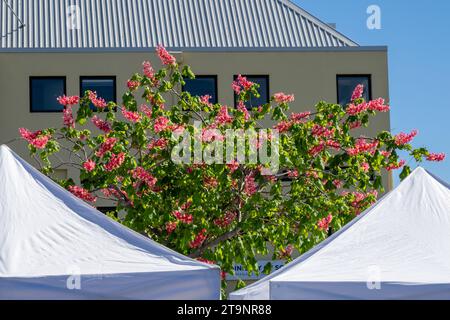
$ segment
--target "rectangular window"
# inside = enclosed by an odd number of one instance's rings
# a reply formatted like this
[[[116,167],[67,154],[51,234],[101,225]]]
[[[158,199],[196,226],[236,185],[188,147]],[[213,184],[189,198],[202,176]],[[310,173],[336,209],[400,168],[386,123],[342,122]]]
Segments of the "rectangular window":
[[[371,75],[337,75],[337,88],[338,104],[345,106],[350,103],[351,97],[353,92],[356,87],[360,84],[364,85],[363,98],[367,101],[371,100]]]
[[[85,92],[89,90],[93,92],[96,92],[98,97],[103,98],[107,103],[113,101],[111,102],[116,102],[116,76],[80,76],[80,96],[84,96]],[[91,106],[92,109],[95,109],[95,106]]]
[[[256,83],[260,86],[258,90],[260,96],[259,98],[252,96],[249,101],[246,102],[246,106],[249,110],[253,108],[258,107],[265,104],[269,102],[270,98],[269,79],[269,75],[243,75],[250,81]],[[235,107],[237,104],[237,95],[235,95]],[[237,76],[236,74],[233,79],[236,80]]]
[[[58,97],[66,94],[66,77],[62,76],[54,76],[42,77],[33,76],[29,78],[30,102],[30,112],[60,112],[63,110],[63,106],[58,103],[57,99]]]
[[[217,76],[207,75],[198,76],[194,79],[185,79],[185,84],[181,90],[188,92],[193,96],[202,96],[207,95],[211,96],[210,102],[214,104],[218,103],[218,95],[217,80]]]

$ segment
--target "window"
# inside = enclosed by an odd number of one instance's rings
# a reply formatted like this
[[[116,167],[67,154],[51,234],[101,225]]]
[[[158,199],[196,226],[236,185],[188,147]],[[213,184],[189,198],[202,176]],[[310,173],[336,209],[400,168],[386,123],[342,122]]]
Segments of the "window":
[[[338,103],[344,106],[351,102],[351,97],[353,92],[357,85],[361,84],[365,86],[364,87],[363,98],[367,101],[371,100],[371,75],[337,75],[337,89]]]
[[[60,112],[63,110],[63,106],[58,103],[57,99],[58,97],[66,94],[66,78],[62,76],[58,77],[50,76],[52,77],[30,77],[30,112]]]
[[[181,90],[188,92],[193,96],[202,96],[207,95],[211,96],[210,102],[214,104],[218,102],[217,76],[210,76],[204,75],[206,76],[198,76],[194,79],[185,79],[185,84]]]
[[[89,90],[97,93],[98,97],[103,98],[107,103],[111,101],[116,102],[116,76],[81,76],[80,79],[80,96],[84,96],[85,92]],[[91,109],[96,109],[92,104]]]
[[[260,97],[258,98],[252,96],[249,101],[245,102],[247,109],[252,109],[252,108],[260,106],[269,102],[270,98],[269,83],[269,76],[267,75],[242,75],[244,76],[250,81],[256,83],[260,86],[258,90]],[[237,104],[237,95],[235,95],[235,107]],[[235,79],[237,78],[237,74],[234,78]]]

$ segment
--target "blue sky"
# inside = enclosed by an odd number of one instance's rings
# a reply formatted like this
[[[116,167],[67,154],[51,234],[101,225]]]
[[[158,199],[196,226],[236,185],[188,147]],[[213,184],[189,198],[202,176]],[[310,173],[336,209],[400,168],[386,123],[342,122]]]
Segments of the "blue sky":
[[[338,30],[361,45],[388,45],[391,116],[391,128],[394,133],[409,132],[413,129],[419,129],[419,134],[412,143],[416,147],[427,146],[432,152],[445,152],[448,158],[442,163],[423,163],[424,167],[450,183],[450,65],[450,25],[449,21],[450,9],[450,1],[446,0],[421,1],[389,0],[294,0],[298,5],[323,21],[336,23]],[[381,30],[368,30],[366,22],[369,15],[365,12],[370,5],[378,5],[381,10]],[[413,168],[416,167],[413,160],[406,158]],[[400,170],[395,173],[397,183]]]

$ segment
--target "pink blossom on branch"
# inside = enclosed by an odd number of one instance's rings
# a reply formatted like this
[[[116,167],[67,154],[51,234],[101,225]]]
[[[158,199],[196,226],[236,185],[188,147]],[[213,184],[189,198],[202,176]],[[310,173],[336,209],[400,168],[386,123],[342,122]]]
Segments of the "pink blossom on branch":
[[[355,104],[350,104],[345,110],[348,115],[351,116],[357,115],[368,110],[369,106],[369,104],[367,103],[362,103],[357,105]]]
[[[215,119],[215,124],[218,125],[225,125],[231,123],[232,123],[233,119],[229,114],[228,111],[228,107],[226,106],[222,106],[219,111]]]
[[[152,115],[153,113],[151,108],[144,104],[142,104],[139,108],[140,112],[141,112],[146,116],[149,118],[152,118]]]
[[[110,137],[112,138],[107,138],[105,142],[103,143],[102,144],[96,154],[97,157],[101,158],[108,152],[112,150],[115,145],[118,139]]]
[[[244,115],[244,120],[247,121],[251,118],[251,117],[243,101],[239,101],[238,103],[237,110],[243,113]]]
[[[402,132],[394,137],[395,141],[395,144],[398,146],[402,146],[412,141],[414,137],[418,134],[418,132],[417,130],[413,130],[411,133],[407,134]]]
[[[173,233],[176,230],[177,226],[177,222],[167,222],[165,228],[166,226],[166,232],[169,234]]]
[[[207,237],[206,233],[207,231],[206,229],[202,229],[196,236],[194,240],[189,243],[190,248],[197,248],[201,246],[206,239]]]
[[[232,87],[233,91],[237,94],[240,94],[243,90],[245,91],[249,91],[255,84],[247,79],[247,78],[239,74],[235,81],[232,83]]]
[[[89,92],[89,98],[91,102],[96,108],[101,109],[105,108],[107,105],[106,101],[102,98],[97,97],[97,93],[95,92]]]
[[[386,168],[387,171],[390,171],[399,169],[404,166],[406,162],[405,160],[401,160],[399,163],[395,163],[387,165]]]
[[[88,172],[90,172],[94,170],[96,166],[96,163],[92,160],[91,159],[83,163],[83,168]]]
[[[121,167],[125,160],[125,153],[122,152],[122,153],[112,155],[110,161],[106,164],[105,165],[105,170],[109,172],[119,168],[120,167]]]
[[[445,153],[431,153],[425,158],[429,161],[439,162],[444,161],[446,156]]]
[[[255,180],[254,173],[250,173],[245,177],[244,188],[244,192],[247,196],[251,196],[257,192],[257,186]]]
[[[87,190],[81,187],[77,186],[69,186],[68,188],[69,192],[70,192],[77,197],[88,202],[95,202],[97,199],[94,195],[90,194]]]
[[[135,123],[140,121],[141,119],[141,115],[137,112],[129,111],[124,108],[122,108],[122,113],[125,118],[131,122],[133,122]]]
[[[107,121],[100,119],[96,114],[91,120],[92,123],[100,130],[107,134],[110,133],[112,129],[110,123],[107,122]]]
[[[153,188],[155,185],[157,181],[158,180],[154,177],[142,167],[137,167],[136,169],[132,170],[132,177],[135,179],[140,180],[146,184],[149,188]]]
[[[166,130],[168,127],[169,119],[163,116],[159,116],[155,121],[154,128],[155,133],[159,133]]]
[[[162,45],[158,45],[157,49],[156,50],[158,56],[161,61],[162,64],[166,66],[172,66],[176,65],[176,61],[175,57],[170,54]]]
[[[128,86],[129,90],[134,91],[139,88],[140,84],[140,82],[135,80],[128,80],[127,83],[127,88]]]
[[[385,100],[381,98],[375,100],[369,101],[368,105],[368,109],[373,111],[386,112],[390,110],[390,106],[386,105],[385,104]]]
[[[40,130],[35,132],[31,132],[27,129],[23,128],[19,128],[19,132],[22,138],[26,140],[27,142],[33,146],[38,149],[44,149],[50,139],[50,135],[42,135],[42,131]]]
[[[278,93],[277,92],[274,96],[274,100],[278,103],[280,104],[283,103],[290,103],[295,101],[295,99],[294,95],[289,95],[282,92]]]
[[[223,216],[214,220],[214,224],[219,227],[221,228],[225,228],[232,224],[235,220],[237,216],[237,213],[235,212],[228,212]]]
[[[72,109],[71,105],[66,105],[63,110],[63,124],[68,128],[75,128],[75,122],[73,116]]]
[[[173,216],[179,221],[185,224],[192,224],[193,222],[193,217],[191,214],[183,213],[179,211],[175,211],[171,213],[173,214]]]
[[[317,225],[319,229],[319,230],[326,231],[329,229],[329,226],[332,221],[333,217],[330,213],[327,217],[322,219],[318,221]]]
[[[57,100],[61,105],[66,106],[74,105],[78,104],[79,100],[79,96],[68,96],[65,95],[58,97]]]
[[[358,99],[362,98],[364,90],[364,86],[362,84],[358,84],[360,85],[357,85],[353,92],[351,97],[351,101],[354,101]]]
[[[143,72],[145,76],[153,80],[155,75],[155,72],[150,62],[148,61],[144,61],[142,65],[143,67]]]

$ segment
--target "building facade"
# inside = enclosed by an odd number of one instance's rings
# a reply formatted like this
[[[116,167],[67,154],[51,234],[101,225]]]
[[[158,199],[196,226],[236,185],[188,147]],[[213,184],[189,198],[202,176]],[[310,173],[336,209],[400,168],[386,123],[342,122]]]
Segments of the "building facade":
[[[153,49],[159,44],[165,45],[182,64],[190,65],[199,78],[187,83],[186,90],[200,94],[210,94],[216,101],[230,106],[234,105],[234,94],[230,85],[236,75],[243,74],[261,85],[261,98],[253,103],[264,103],[270,95],[280,91],[295,94],[296,100],[290,108],[296,112],[314,109],[314,105],[321,100],[346,104],[354,87],[361,82],[366,85],[365,98],[383,97],[389,102],[387,48],[361,46],[340,33],[332,26],[321,21],[288,0],[31,0],[7,0],[0,3],[0,144],[18,137],[18,127],[25,127],[33,130],[48,127],[56,127],[61,124],[62,108],[56,104],[56,97],[63,94],[78,95],[88,89],[95,90],[106,99],[120,102],[127,81],[132,74],[141,70],[142,61],[147,60],[158,63]],[[376,116],[364,133],[373,134],[382,130],[390,130],[389,112]],[[28,158],[25,143],[13,142],[9,145],[23,157]],[[392,188],[391,177],[385,172],[384,184],[387,191]],[[75,172],[60,170],[60,176],[76,176]]]

